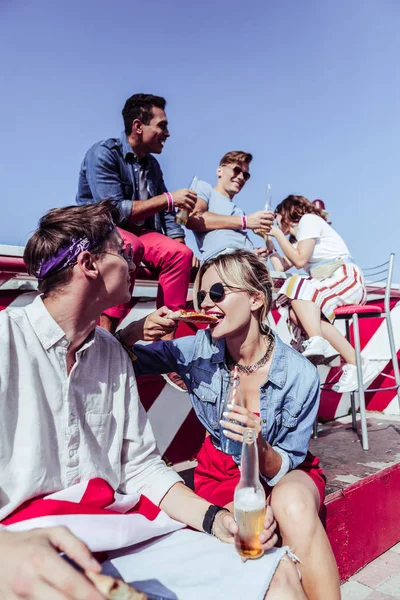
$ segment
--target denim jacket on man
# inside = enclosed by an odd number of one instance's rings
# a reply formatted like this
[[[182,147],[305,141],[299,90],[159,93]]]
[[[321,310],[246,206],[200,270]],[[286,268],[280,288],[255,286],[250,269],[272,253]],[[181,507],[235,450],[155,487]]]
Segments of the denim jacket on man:
[[[94,144],[87,152],[81,165],[76,200],[77,205],[94,203],[109,198],[113,199],[117,204],[121,214],[120,227],[127,227],[132,211],[132,202],[139,199],[139,180],[140,164],[137,156],[132,149],[124,132],[119,139],[111,138]],[[185,237],[182,227],[175,221],[174,214],[164,210],[145,220],[144,227],[163,233],[172,238],[181,238]],[[162,194],[167,191],[159,163],[150,153],[145,159],[145,168],[148,187],[149,198]]]
[[[260,413],[263,437],[282,456],[282,464],[279,472],[271,479],[261,476],[268,485],[273,486],[289,471],[295,468],[303,462],[306,456],[313,424],[318,412],[320,390],[317,370],[306,358],[282,342],[275,333],[275,347],[268,378],[260,387]],[[219,440],[219,421],[222,417],[223,400],[228,390],[230,375],[225,363],[225,340],[212,340],[209,329],[197,331],[196,336],[185,337],[166,342],[161,341],[147,345],[135,344],[134,353],[137,359],[133,363],[136,375],[156,374],[176,371],[181,376],[187,386],[193,407],[200,421],[209,432],[216,447],[220,449]],[[234,457],[235,461],[239,463],[239,457]]]

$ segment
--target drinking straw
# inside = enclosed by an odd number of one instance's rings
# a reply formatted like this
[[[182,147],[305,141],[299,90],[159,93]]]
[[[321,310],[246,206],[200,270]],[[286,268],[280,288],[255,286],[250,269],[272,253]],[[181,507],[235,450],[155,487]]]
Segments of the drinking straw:
[[[234,368],[233,381],[232,398],[231,402],[234,406],[236,399],[236,392],[238,385],[239,380],[238,371],[238,367],[236,364]]]

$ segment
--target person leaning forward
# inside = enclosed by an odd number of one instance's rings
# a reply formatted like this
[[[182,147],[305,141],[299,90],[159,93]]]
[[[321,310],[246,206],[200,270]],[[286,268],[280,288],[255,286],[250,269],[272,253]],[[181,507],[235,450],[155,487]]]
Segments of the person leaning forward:
[[[78,484],[100,479],[119,495],[117,505],[124,506],[128,497],[143,494],[163,511],[164,519],[175,525],[171,533],[146,541],[123,545],[125,549],[102,565],[104,570],[113,567],[128,581],[163,585],[162,597],[184,600],[262,598],[268,590],[267,597],[275,600],[304,599],[293,557],[288,548],[272,548],[276,541],[275,523],[271,509],[267,510],[261,540],[267,552],[260,560],[242,563],[231,542],[238,528],[230,511],[215,507],[186,487],[177,473],[165,465],[158,452],[151,426],[139,399],[133,367],[127,352],[111,334],[95,324],[103,310],[130,299],[130,270],[135,267],[114,222],[119,222],[119,211],[111,200],[85,206],[54,209],[42,218],[38,229],[28,241],[24,257],[29,272],[38,278],[40,295],[29,306],[2,311],[0,315],[0,430],[0,598],[100,600],[100,596],[84,577],[58,555],[61,550],[83,568],[98,572],[100,566],[91,558],[89,549],[64,528],[48,528],[20,531],[35,526],[21,517],[18,532],[10,530],[6,521],[28,507],[31,500],[67,490],[69,495]],[[75,528],[84,520],[87,532],[104,534],[103,528],[97,526],[99,514],[78,512],[80,517],[72,521]],[[118,551],[120,537],[113,527],[109,532],[109,548]],[[129,515],[116,508],[119,518],[128,519]],[[191,528],[177,530],[183,523]]]
[[[111,138],[94,144],[87,152],[81,165],[76,200],[78,206],[111,199],[118,205],[120,216],[117,224],[124,243],[130,243],[134,247],[136,267],[142,259],[145,264],[158,270],[159,276],[157,307],[167,305],[173,310],[185,308],[189,279],[194,254],[184,243],[185,234],[181,226],[175,222],[174,207],[192,210],[196,202],[196,193],[188,189],[181,189],[168,194],[160,166],[153,154],[161,154],[165,144],[170,135],[165,111],[166,99],[148,94],[136,94],[127,99],[122,112],[125,129],[119,138]],[[114,333],[120,320],[129,313],[129,302],[108,308],[101,317],[101,326]]]

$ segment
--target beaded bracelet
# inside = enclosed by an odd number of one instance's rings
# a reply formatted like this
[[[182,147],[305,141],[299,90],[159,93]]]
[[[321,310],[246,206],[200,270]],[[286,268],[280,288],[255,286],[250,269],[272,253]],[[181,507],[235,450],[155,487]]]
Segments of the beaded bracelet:
[[[242,230],[247,230],[247,219],[246,215],[241,215],[242,226]]]
[[[168,212],[174,212],[174,202],[172,194],[169,192],[164,192],[165,197],[166,196],[168,204],[168,209],[167,207]]]

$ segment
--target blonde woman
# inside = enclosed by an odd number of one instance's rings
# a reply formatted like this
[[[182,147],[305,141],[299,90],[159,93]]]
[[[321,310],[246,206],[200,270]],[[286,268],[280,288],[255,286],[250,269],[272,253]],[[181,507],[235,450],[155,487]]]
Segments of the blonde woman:
[[[294,339],[294,345],[308,358],[316,364],[330,361],[335,356],[340,355],[345,362],[342,375],[333,389],[339,393],[355,391],[357,387],[356,355],[353,347],[333,325],[335,308],[348,304],[364,304],[367,298],[363,273],[353,259],[345,242],[327,221],[326,214],[303,196],[290,195],[276,207],[276,219],[278,226],[272,226],[268,234],[275,238],[283,253],[283,258],[278,254],[271,240],[267,242],[272,268],[278,271],[284,271],[292,267],[305,270],[309,276],[295,274],[287,280],[281,289],[276,302],[278,309],[288,308]],[[378,374],[377,367],[365,360],[362,368],[364,385],[368,385]]]
[[[133,349],[137,359],[133,363],[137,375],[176,371],[185,381],[195,412],[209,434],[198,455],[198,466],[195,472],[195,488],[198,494],[215,504],[231,507],[235,488],[240,476],[238,466],[240,457],[227,455],[221,449],[220,424],[224,429],[224,436],[241,443],[244,427],[256,429],[258,440],[260,473],[284,544],[289,546],[299,558],[304,590],[309,599],[339,600],[340,596],[337,568],[326,534],[319,518],[319,511],[324,498],[325,480],[318,459],[308,453],[309,440],[319,401],[319,380],[315,367],[297,352],[283,343],[266,325],[272,299],[272,284],[267,267],[250,251],[238,250],[232,253],[218,256],[203,264],[198,274],[194,291],[198,309],[217,317],[219,321],[208,329],[198,331],[196,335],[167,342],[156,342],[147,346],[135,345]],[[230,378],[235,368],[239,370],[244,407],[234,406],[224,413],[224,402],[230,388]],[[121,336],[129,344],[129,327]]]

